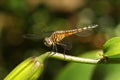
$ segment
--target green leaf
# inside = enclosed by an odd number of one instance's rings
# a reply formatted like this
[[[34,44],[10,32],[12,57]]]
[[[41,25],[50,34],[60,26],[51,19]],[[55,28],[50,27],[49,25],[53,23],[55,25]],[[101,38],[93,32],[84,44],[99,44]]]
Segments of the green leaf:
[[[120,73],[119,68],[120,70],[120,64],[110,64],[106,66],[105,64],[106,68],[106,75],[104,80],[115,80],[113,79],[117,80],[120,80],[120,76],[119,78]],[[112,69],[112,70],[111,71],[111,69]]]
[[[89,80],[120,80],[120,76],[119,78],[120,73],[119,68],[120,70],[120,64],[106,64],[108,65],[104,64],[99,64],[101,65],[97,65],[93,75],[92,79]]]
[[[112,57],[116,58],[120,58],[120,37],[115,37],[111,39],[106,42],[103,48],[104,56],[110,57],[114,58]]]
[[[46,53],[37,57],[31,57],[27,59],[17,66],[14,70],[10,72],[4,80],[37,80],[43,71],[44,67],[44,61],[47,57],[48,59],[48,53]]]
[[[61,73],[57,76],[55,80],[89,80],[91,78],[93,70],[94,70],[94,66],[96,65],[85,64],[77,63],[72,63],[68,65],[68,67],[67,65],[65,69],[63,69]]]
[[[90,80],[92,77],[93,72],[96,65],[88,64],[75,63],[71,63],[67,65],[61,72],[54,80]],[[98,51],[90,51],[81,55],[83,56],[81,57],[91,58],[95,58],[97,52],[100,52]]]

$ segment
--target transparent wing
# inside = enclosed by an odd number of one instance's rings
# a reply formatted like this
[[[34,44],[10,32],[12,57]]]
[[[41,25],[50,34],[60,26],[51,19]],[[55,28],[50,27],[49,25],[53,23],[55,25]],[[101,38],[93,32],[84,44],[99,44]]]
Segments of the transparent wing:
[[[65,50],[70,50],[72,47],[72,43],[69,38],[65,38],[61,41],[60,41],[58,45],[62,46]]]
[[[90,26],[80,27],[76,27],[77,29],[80,28],[88,28],[76,34],[78,36],[84,37],[92,35],[94,30],[93,29],[99,26],[97,25],[88,25]]]
[[[40,34],[38,35],[37,33],[37,35],[33,33],[34,34],[31,33],[29,34],[24,34],[23,37],[29,39],[33,39],[40,38]]]
[[[74,34],[81,37],[86,37],[92,35],[93,33],[93,31],[91,30],[84,30],[84,31]]]
[[[23,37],[23,38],[30,39],[41,39],[45,37],[50,35],[50,33],[51,35],[53,31],[49,31],[45,32],[33,33],[24,34]]]

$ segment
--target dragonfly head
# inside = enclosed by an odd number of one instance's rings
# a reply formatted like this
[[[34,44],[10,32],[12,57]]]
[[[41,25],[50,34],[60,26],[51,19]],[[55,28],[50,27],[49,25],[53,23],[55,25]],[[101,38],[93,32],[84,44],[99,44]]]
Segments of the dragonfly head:
[[[49,47],[51,47],[53,45],[53,41],[50,39],[52,38],[46,37],[44,41],[44,44]]]

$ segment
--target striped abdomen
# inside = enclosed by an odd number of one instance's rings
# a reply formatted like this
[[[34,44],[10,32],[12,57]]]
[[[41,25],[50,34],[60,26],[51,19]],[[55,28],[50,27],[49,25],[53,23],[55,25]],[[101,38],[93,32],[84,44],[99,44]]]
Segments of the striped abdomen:
[[[51,37],[54,43],[55,44],[60,41],[64,38],[72,35],[86,30],[90,30],[98,26],[99,25],[93,25],[95,26],[90,26],[77,29],[68,30],[64,31],[57,31],[53,33]]]

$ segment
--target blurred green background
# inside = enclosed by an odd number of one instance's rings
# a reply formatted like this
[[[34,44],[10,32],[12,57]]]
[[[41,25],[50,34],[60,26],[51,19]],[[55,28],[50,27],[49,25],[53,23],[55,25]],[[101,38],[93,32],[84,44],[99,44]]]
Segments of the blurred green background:
[[[118,36],[120,35],[120,0],[0,0],[0,80],[4,80],[2,79],[16,66],[22,61],[27,58],[31,56],[37,56],[46,52],[47,51],[51,51],[52,49],[45,46],[43,42],[44,38],[44,37],[49,36],[51,31],[63,30],[72,29],[78,27],[83,27],[89,25],[97,24],[100,26],[99,27],[93,30],[93,34],[90,35],[85,37],[83,36],[78,36],[74,35],[70,37],[70,39],[73,45],[72,49],[70,51],[66,51],[66,54],[77,56],[80,55],[84,57],[91,57],[94,52],[91,53],[92,50],[97,50],[102,49],[102,47],[106,40],[107,40],[113,37]],[[120,68],[119,70],[120,64],[98,65],[82,64],[66,62],[54,59],[48,59],[45,63],[45,69],[41,77],[40,76],[40,80],[94,80],[120,80]],[[29,38],[24,38],[23,36],[27,34],[35,34],[36,36],[37,37]],[[63,48],[59,47],[57,52],[63,52]]]

